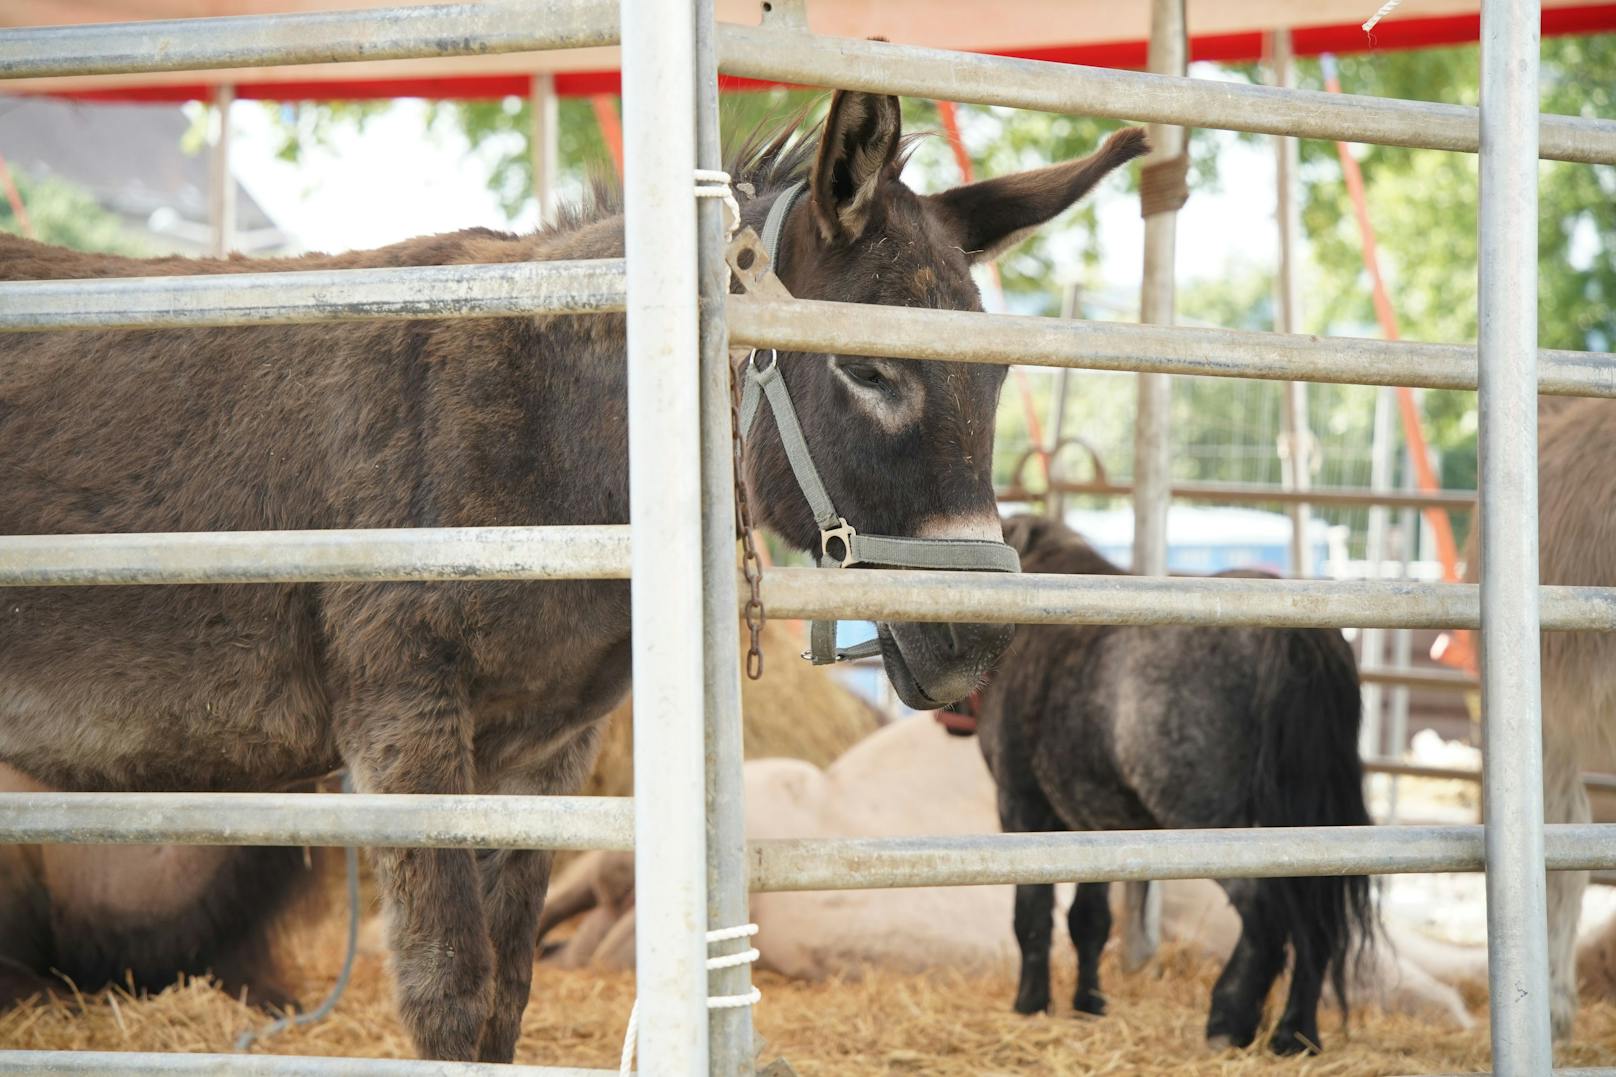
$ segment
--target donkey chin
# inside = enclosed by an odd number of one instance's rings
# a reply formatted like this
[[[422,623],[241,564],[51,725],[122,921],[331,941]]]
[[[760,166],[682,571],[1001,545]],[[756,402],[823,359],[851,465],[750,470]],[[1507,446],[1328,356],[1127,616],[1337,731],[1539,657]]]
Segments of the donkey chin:
[[[1002,624],[906,623],[881,623],[876,624],[886,673],[902,703],[915,710],[936,710],[962,700],[975,691],[1012,640],[1014,625]]]

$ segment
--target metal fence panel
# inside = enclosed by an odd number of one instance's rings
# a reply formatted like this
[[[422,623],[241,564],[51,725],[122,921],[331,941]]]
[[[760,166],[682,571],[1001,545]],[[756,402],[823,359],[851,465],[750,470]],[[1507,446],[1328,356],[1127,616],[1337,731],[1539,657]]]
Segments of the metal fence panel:
[[[484,3],[457,3],[376,9],[11,29],[0,32],[0,79],[212,69],[519,52],[611,45],[617,43],[618,12],[611,0],[500,0]]]
[[[620,525],[591,526],[318,530],[304,531],[210,532],[44,536],[0,536],[0,586],[127,585],[296,582],[373,582],[391,580],[533,580],[627,578],[629,571],[629,527]]]
[[[621,259],[598,260],[295,271],[77,280],[22,281],[0,284],[0,332],[105,328],[167,328],[386,319],[449,318],[610,312],[624,309],[624,265]]]

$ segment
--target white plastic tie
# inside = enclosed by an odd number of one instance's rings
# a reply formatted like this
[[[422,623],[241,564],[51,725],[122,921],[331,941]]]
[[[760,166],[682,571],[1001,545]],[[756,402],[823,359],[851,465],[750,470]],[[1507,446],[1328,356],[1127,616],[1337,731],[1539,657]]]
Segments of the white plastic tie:
[[[626,1030],[619,1070],[620,1077],[628,1077],[633,1071],[638,1029],[638,1000],[632,1007]],[[752,964],[758,960],[760,953],[754,946],[734,954],[714,956],[706,959],[705,967],[709,972]],[[754,986],[746,994],[709,996],[706,1003],[709,1010],[749,1007],[761,1000],[761,990]],[[713,930],[706,933],[705,940],[708,945],[756,936],[759,929],[755,922],[734,927]]]
[[[726,171],[697,169],[693,171],[696,184],[694,191],[696,198],[721,198],[725,209],[725,234],[726,244],[731,241],[738,230],[740,221],[740,210],[731,185],[731,177]]]
[[[1371,32],[1377,24],[1399,6],[1401,0],[1386,0],[1378,10],[1367,20],[1362,25],[1362,30],[1366,33]]]

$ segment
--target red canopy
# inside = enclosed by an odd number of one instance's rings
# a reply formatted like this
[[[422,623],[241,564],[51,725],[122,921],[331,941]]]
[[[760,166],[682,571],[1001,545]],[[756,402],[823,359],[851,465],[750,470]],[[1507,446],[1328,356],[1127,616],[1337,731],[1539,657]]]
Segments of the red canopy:
[[[528,94],[534,74],[553,74],[557,93],[574,96],[618,91],[616,49],[581,49],[559,52],[193,72],[23,80],[5,84],[10,92],[43,92],[96,100],[171,101],[206,98],[219,83],[234,83],[238,98],[279,100],[354,99],[418,96],[445,99],[483,99]],[[1144,67],[1149,4],[1111,0],[1021,0],[988,6],[972,0],[810,0],[809,23],[815,32],[845,37],[883,36],[895,42],[1107,67]],[[1298,55],[1404,49],[1476,41],[1479,29],[1478,0],[1406,0],[1368,35],[1360,25],[1379,6],[1376,0],[1203,0],[1189,5],[1192,59],[1229,62],[1261,59],[1268,30],[1289,25]],[[6,0],[0,7],[0,27],[126,21],[134,8],[139,17],[155,19],[294,12],[421,3],[428,0]],[[1596,33],[1616,30],[1616,3],[1543,0],[1543,35]],[[716,0],[721,20],[757,24],[761,13],[757,0]]]

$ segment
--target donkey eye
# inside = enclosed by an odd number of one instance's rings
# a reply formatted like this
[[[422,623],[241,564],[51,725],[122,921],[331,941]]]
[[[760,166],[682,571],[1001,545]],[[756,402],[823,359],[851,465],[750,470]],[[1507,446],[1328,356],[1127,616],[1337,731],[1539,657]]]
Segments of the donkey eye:
[[[885,391],[890,387],[890,383],[884,374],[875,366],[868,364],[841,364],[840,370],[857,384],[873,389]]]

